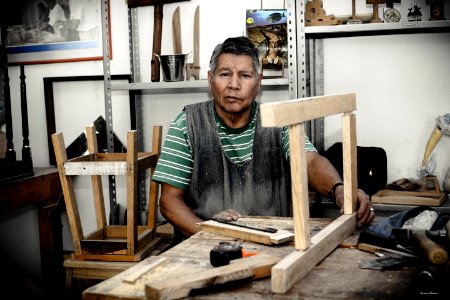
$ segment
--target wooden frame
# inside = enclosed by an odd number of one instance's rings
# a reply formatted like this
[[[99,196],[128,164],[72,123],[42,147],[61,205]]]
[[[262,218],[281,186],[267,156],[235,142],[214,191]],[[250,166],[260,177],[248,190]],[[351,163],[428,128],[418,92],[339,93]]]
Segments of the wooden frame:
[[[95,126],[88,126],[86,130],[89,154],[68,160],[62,132],[53,134],[52,138],[58,169],[75,250],[73,255],[73,259],[84,260],[127,261],[140,261],[160,244],[161,238],[156,237],[156,226],[157,198],[159,185],[155,182],[151,182],[149,198],[148,219],[148,226],[137,226],[137,215],[138,173],[150,169],[153,174],[161,149],[162,126],[154,126],[152,152],[137,152],[137,130],[128,131],[127,138],[127,153],[98,153]],[[106,225],[105,210],[101,175],[127,175],[127,225]],[[72,179],[73,175],[91,175],[97,224],[97,229],[86,236],[84,236]]]
[[[6,49],[8,56],[8,61],[9,65],[17,65],[40,64],[83,61],[102,60],[103,58],[102,18],[101,1],[94,1],[86,3],[98,3],[96,8],[82,6],[80,13],[80,18],[88,21],[80,21],[86,27],[92,28],[93,33],[87,39],[79,35],[79,31],[73,30],[73,35],[65,34],[58,28],[64,28],[69,22],[65,15],[63,21],[61,16],[58,12],[52,15],[61,20],[50,26],[49,9],[41,0],[25,0],[13,7],[9,7],[9,13],[10,23],[15,24],[8,27],[9,34],[6,38]],[[109,31],[109,36],[107,40],[110,52],[109,55],[112,59],[112,52],[111,31]],[[98,24],[89,24],[90,20],[94,17],[91,13],[95,13],[98,18]],[[54,10],[56,11],[63,8],[58,3]],[[101,0],[106,1],[106,5],[110,6],[110,0]],[[107,22],[110,23],[110,15],[107,15]],[[70,15],[70,6],[67,9]],[[83,14],[88,16],[83,19]],[[38,9],[40,5],[43,10]],[[95,34],[96,38],[91,37]],[[47,20],[43,19],[47,16]]]
[[[288,255],[272,268],[272,293],[285,293],[299,280],[305,276],[308,272],[332,251],[344,240],[356,230],[356,199],[357,195],[356,120],[353,112],[356,108],[356,97],[353,93],[337,95],[323,96],[280,102],[265,103],[261,105],[261,118],[263,127],[276,127],[289,126],[290,155],[294,229],[295,237],[295,246],[297,250]],[[304,139],[305,133],[305,122],[318,118],[334,115],[343,113],[343,129],[342,127],[344,190],[344,214],[338,218],[312,238],[310,238],[308,190],[306,158]]]
[[[87,76],[79,76],[57,77],[47,77],[43,78],[44,87],[45,109],[46,113],[47,133],[47,139],[49,154],[49,161],[51,165],[56,165],[54,151],[52,144],[51,135],[57,132],[56,126],[55,115],[55,99],[53,91],[53,84],[61,82],[88,81],[100,81],[104,80],[104,76],[100,75],[89,75]],[[135,91],[129,91],[130,107],[131,129],[136,129],[137,124],[136,121],[136,112],[134,102],[133,102]],[[132,80],[130,75],[126,74],[121,74],[119,75],[112,75],[111,78],[113,80],[127,80],[129,83]]]

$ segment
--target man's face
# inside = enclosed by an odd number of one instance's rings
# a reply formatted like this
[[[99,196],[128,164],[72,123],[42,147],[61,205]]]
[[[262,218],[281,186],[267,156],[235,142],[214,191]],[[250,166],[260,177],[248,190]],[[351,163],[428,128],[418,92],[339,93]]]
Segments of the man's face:
[[[262,75],[257,76],[254,69],[252,57],[247,55],[223,54],[219,56],[215,74],[208,72],[208,77],[217,112],[221,118],[232,115],[238,115],[250,113],[253,101],[255,100],[260,88]]]

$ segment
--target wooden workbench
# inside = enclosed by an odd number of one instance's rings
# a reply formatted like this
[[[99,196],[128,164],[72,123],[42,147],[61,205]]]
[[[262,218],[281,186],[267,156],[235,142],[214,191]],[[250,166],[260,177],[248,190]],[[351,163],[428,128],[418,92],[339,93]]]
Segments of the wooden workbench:
[[[372,254],[355,249],[358,236],[357,232],[345,241],[292,288],[287,293],[280,295],[272,294],[270,277],[253,281],[247,280],[211,287],[201,290],[193,290],[190,295],[193,299],[269,299],[279,297],[285,299],[401,299],[409,295],[414,276],[417,272],[417,267],[404,267],[399,270],[391,271],[381,271],[360,269],[358,262],[364,260],[371,260],[377,258]],[[221,241],[230,241],[234,239],[201,231],[182,243],[158,256],[148,258],[120,274],[89,288],[83,292],[83,299],[145,299],[145,284],[152,281],[182,273],[187,274],[193,271],[201,271],[212,267],[209,262],[209,251]],[[252,251],[258,251],[281,257],[295,250],[293,242],[280,246],[270,246],[248,242],[240,241],[245,249]],[[246,218],[246,222],[257,222],[264,225],[292,231],[294,226],[291,218]],[[161,257],[166,257],[170,260],[170,264],[166,264],[142,275],[134,284],[127,283],[122,280],[138,273]],[[311,235],[315,234],[329,223],[331,219],[311,219]]]

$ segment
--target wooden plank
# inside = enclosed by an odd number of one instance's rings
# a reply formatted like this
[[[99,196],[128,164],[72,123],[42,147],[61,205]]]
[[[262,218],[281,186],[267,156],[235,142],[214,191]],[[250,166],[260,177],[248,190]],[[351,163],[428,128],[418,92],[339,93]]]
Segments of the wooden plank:
[[[148,207],[148,211],[147,226],[151,229],[155,228],[157,219],[158,209],[158,201],[160,184],[150,179],[149,203]],[[155,164],[150,169],[150,178],[152,178],[155,170],[155,167],[159,158],[161,152],[162,134],[162,126],[153,126],[152,150],[152,154],[156,156]]]
[[[125,238],[126,236],[127,230],[126,225],[109,225],[104,228],[104,234],[106,238]],[[138,226],[137,229],[138,235],[144,234],[150,230],[145,226]]]
[[[140,270],[128,275],[124,278],[123,277],[123,282],[131,284],[134,284],[138,278],[139,278],[144,274],[148,272],[154,268],[160,265],[168,260],[168,258],[164,257],[158,257],[157,259],[150,264],[146,265],[140,269]]]
[[[210,220],[195,224],[205,231],[222,235],[235,238],[239,238],[245,240],[268,245],[275,244],[279,244],[294,240],[294,234],[288,231],[284,230],[279,230],[274,233],[270,233],[231,225],[217,222],[213,220]]]
[[[77,175],[127,175],[127,163],[120,161],[113,161],[115,162],[110,161],[106,162],[102,161],[103,162],[67,162],[64,166],[65,170],[65,174],[70,176]]]
[[[309,221],[309,199],[308,188],[307,165],[305,147],[305,136],[304,123],[289,126],[290,155],[291,177],[291,183],[292,194],[295,243],[296,248],[302,250],[306,249],[310,246]]]
[[[311,247],[305,251],[294,251],[284,258],[272,268],[272,292],[277,293],[285,293],[297,282],[302,278],[316,265],[321,261],[344,240],[354,232],[356,227],[356,214],[350,215],[342,215],[311,238]]]
[[[138,148],[137,139],[138,133],[135,129],[127,133],[127,147],[128,145],[127,154],[127,245],[128,243],[127,251],[127,255],[132,255],[136,252],[137,244],[137,212],[136,210],[137,206],[138,184],[137,154]]]
[[[261,278],[270,276],[272,266],[279,261],[280,258],[271,256],[262,253],[251,257],[235,260],[231,264],[206,270],[202,272],[198,272],[186,274],[178,274],[172,278],[146,284],[145,287],[145,292],[147,299],[177,299],[187,297],[192,289],[197,289],[228,282],[248,278]]]
[[[356,96],[354,93],[345,94],[325,96],[321,96],[280,102],[261,103],[261,119],[263,127],[279,127],[293,125],[315,119],[319,118],[356,110]]]
[[[94,200],[94,204],[96,216],[97,228],[102,228],[106,226],[106,215],[104,201],[103,189],[101,176],[97,175],[92,175],[91,178],[93,193]],[[86,126],[86,131],[88,146],[88,150],[90,154],[98,154],[98,147],[96,134],[96,130],[95,126]]]
[[[373,203],[382,204],[412,205],[415,206],[440,206],[445,201],[446,197],[446,193],[440,193],[437,197],[435,193],[433,194],[436,196],[417,196],[405,194],[399,194],[402,192],[398,191],[381,190],[372,196],[371,199]]]
[[[56,158],[58,171],[60,179],[66,207],[67,214],[71,230],[74,248],[74,249],[77,254],[81,254],[81,248],[80,241],[84,238],[79,211],[77,205],[76,199],[71,177],[66,176],[64,168],[64,165],[67,161],[67,157],[63,134],[60,132],[52,135],[52,141]]]
[[[113,162],[117,161],[122,162],[126,162],[126,153],[94,153],[92,154],[87,154],[70,159],[68,162]],[[138,155],[138,159],[140,160],[145,159],[153,155],[149,152],[139,152]]]
[[[123,262],[133,262],[140,261],[145,258],[148,254],[161,244],[161,238],[155,237],[150,243],[146,244],[143,248],[138,250],[134,255],[127,255],[126,250],[122,251],[118,251],[117,253],[111,254],[86,254],[88,253],[80,254],[75,254],[77,253],[72,254],[72,257],[77,260],[95,260],[100,261]]]
[[[345,113],[342,118],[343,125],[342,128],[343,160],[344,194],[344,214],[352,214],[356,209],[358,184],[357,179],[357,164],[356,119],[355,114],[349,114]]]

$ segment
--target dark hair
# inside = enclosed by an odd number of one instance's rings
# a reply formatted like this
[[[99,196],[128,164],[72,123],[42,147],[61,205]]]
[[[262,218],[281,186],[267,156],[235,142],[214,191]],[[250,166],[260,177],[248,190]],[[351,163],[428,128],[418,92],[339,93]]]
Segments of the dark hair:
[[[217,45],[214,50],[211,57],[209,66],[212,73],[214,73],[217,66],[217,62],[220,55],[226,53],[240,55],[248,55],[252,57],[253,61],[254,69],[257,75],[259,72],[259,68],[260,64],[259,61],[258,52],[252,41],[248,38],[244,36],[237,37],[228,38],[222,43]]]

